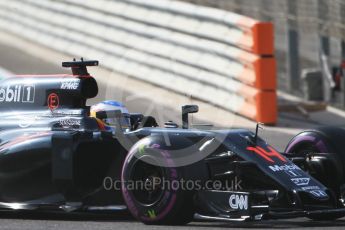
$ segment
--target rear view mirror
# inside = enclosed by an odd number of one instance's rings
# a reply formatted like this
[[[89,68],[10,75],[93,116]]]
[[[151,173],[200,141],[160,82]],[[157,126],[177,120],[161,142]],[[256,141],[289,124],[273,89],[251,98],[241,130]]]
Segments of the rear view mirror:
[[[196,113],[200,110],[199,109],[198,105],[185,105],[183,106],[182,107],[182,128],[184,129],[188,129],[189,127],[189,123],[188,114],[191,113]]]
[[[182,114],[196,113],[200,110],[199,109],[198,105],[185,105],[183,106],[182,107]]]

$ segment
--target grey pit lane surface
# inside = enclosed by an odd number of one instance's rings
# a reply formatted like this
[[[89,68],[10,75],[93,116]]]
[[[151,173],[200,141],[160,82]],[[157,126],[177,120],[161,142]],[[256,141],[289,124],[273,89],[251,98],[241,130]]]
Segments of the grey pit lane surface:
[[[133,230],[140,229],[160,229],[165,230],[172,229],[193,229],[197,230],[204,229],[284,229],[288,228],[299,229],[343,229],[345,225],[345,220],[331,221],[311,221],[305,218],[300,218],[288,220],[276,220],[253,222],[237,223],[239,222],[193,222],[185,226],[148,226],[138,222],[123,214],[100,215],[92,214],[72,214],[40,213],[36,214],[30,213],[14,213],[8,212],[1,214],[0,225],[0,229],[53,229],[93,230],[96,229],[102,230],[119,229],[129,229]]]
[[[343,229],[345,226],[345,218],[337,221],[319,222],[311,221],[306,218],[301,218],[286,220],[279,220],[239,223],[207,222],[193,222],[186,226],[177,227],[163,226],[146,226],[133,220],[128,215],[120,214],[103,215],[77,214],[64,214],[30,213],[0,212],[0,229],[71,229],[75,230],[102,229],[194,229],[208,229],[212,228],[217,229],[228,228],[245,229],[249,228],[262,229],[270,228],[275,229],[294,228]],[[54,65],[45,61],[29,55],[19,50],[4,45],[0,43],[0,66],[17,74],[42,74],[69,73],[69,70],[65,70],[58,66],[62,60],[56,60],[57,64]],[[292,135],[280,133],[265,133],[264,137],[268,138],[268,142],[280,150],[282,150]],[[148,108],[151,104],[150,100],[135,100],[126,104],[131,112],[147,112]],[[174,110],[168,110],[162,106],[158,106],[159,110],[164,110],[164,114],[167,115],[166,119],[180,119],[180,113]],[[100,95],[97,99],[92,101],[93,102],[104,100],[104,90],[106,86],[100,84]],[[152,110],[152,115],[157,116],[161,111]],[[122,95],[128,94],[125,90]],[[120,89],[112,89],[115,91]]]

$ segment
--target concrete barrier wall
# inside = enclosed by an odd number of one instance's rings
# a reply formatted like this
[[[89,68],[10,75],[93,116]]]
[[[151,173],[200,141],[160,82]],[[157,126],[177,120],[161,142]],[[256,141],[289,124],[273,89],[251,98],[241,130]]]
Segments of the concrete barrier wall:
[[[0,69],[0,80],[5,79],[13,76],[12,75],[12,74],[6,70],[1,68]]]
[[[330,66],[339,66],[341,62],[345,59],[345,1],[340,0],[336,1],[328,0],[179,0],[186,2],[191,2],[195,4],[213,7],[238,13],[260,20],[271,21],[275,25],[276,57],[278,65],[278,88],[282,91],[290,93],[303,98],[303,82],[302,73],[304,69],[319,68],[323,65],[319,57],[324,54],[329,57]],[[338,92],[334,92],[331,103],[334,105],[339,106]],[[345,94],[342,91],[341,95]]]
[[[0,1],[0,29],[4,30],[51,48],[71,55],[92,59],[99,59],[104,67],[123,74],[205,101],[263,123],[274,124],[277,118],[276,85],[276,65],[274,56],[273,25],[236,14],[220,10],[180,2],[165,0],[100,0],[96,1],[62,0],[58,1],[50,0],[12,0],[10,1]]]

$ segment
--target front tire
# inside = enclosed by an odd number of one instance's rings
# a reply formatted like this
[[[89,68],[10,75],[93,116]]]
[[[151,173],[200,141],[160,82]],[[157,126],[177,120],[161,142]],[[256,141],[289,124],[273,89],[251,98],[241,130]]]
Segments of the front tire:
[[[326,169],[328,173],[320,173],[313,176],[333,191],[337,198],[339,200],[344,197],[340,189],[344,182],[345,151],[342,144],[345,140],[345,130],[340,128],[334,127],[324,127],[315,130],[305,131],[297,135],[290,141],[285,150],[286,154],[293,153],[298,156],[306,158],[308,154],[313,153],[324,153],[335,154],[336,159],[332,159],[331,165],[327,166]],[[311,219],[316,220],[332,220],[340,218],[344,216],[343,214],[329,214],[327,215],[317,215],[307,216]]]
[[[181,148],[192,147],[194,144],[182,137],[169,137],[171,144],[167,146],[163,137],[159,136],[152,136],[143,139],[136,144],[131,150],[128,155],[123,166],[122,173],[122,193],[127,206],[134,217],[145,224],[166,225],[181,225],[189,223],[193,218],[195,212],[194,203],[194,198],[195,190],[189,190],[181,187],[180,181],[194,180],[204,178],[207,172],[206,167],[202,162],[198,162],[191,165],[176,167],[174,160],[173,152],[176,147]],[[130,187],[134,181],[137,187],[133,188]],[[164,164],[158,159],[164,159]]]

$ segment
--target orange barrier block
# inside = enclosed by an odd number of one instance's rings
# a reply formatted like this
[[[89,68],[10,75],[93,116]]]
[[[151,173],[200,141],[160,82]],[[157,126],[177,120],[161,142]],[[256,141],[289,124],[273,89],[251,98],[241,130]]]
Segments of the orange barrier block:
[[[238,46],[248,51],[258,55],[265,56],[274,56],[274,28],[273,23],[269,22],[262,22],[258,21],[248,18],[243,18],[237,25],[244,30],[243,37],[238,41]]]
[[[253,63],[249,63],[244,65],[245,68],[243,72],[239,77],[239,80],[246,84],[262,90],[275,90],[276,88],[277,83],[276,76],[276,62],[275,58],[257,58]]]
[[[251,30],[252,31],[253,39],[254,43],[252,48],[253,52],[254,53],[260,55],[274,55],[274,28],[272,23],[268,22],[259,22],[254,25]]]
[[[277,110],[277,98],[276,91],[261,91],[257,93],[256,94],[254,98],[255,99],[251,99],[247,101],[246,101],[238,113],[255,121],[263,123],[268,125],[272,125],[276,124],[277,120],[278,113]]]

